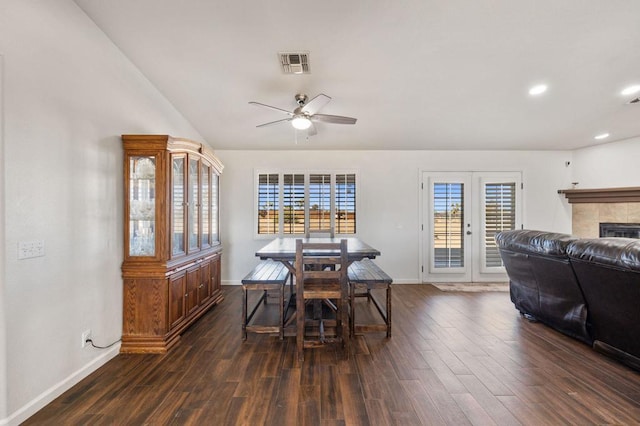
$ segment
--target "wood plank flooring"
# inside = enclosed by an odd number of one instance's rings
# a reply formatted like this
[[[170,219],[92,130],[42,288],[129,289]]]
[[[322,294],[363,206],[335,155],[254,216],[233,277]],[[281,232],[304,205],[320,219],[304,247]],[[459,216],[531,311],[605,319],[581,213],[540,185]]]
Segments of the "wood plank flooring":
[[[640,374],[598,353],[586,345],[558,333],[539,323],[532,323],[520,317],[505,292],[467,293],[443,292],[430,285],[393,285],[393,337],[387,340],[382,332],[355,338],[352,357],[347,360],[331,348],[306,350],[303,366],[294,365],[295,341],[291,336],[280,342],[276,336],[250,334],[246,343],[241,341],[241,287],[225,287],[225,300],[184,333],[180,343],[167,355],[119,355],[26,421],[24,425],[263,425],[489,425],[640,424]],[[359,316],[378,315],[364,299],[357,302]],[[262,318],[266,321],[278,307],[271,303]]]

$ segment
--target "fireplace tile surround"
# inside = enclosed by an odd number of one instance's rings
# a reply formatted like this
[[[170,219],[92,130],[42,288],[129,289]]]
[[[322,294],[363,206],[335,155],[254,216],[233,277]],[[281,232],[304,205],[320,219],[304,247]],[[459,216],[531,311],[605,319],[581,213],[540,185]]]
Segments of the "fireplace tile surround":
[[[636,202],[630,202],[628,203],[586,203],[572,204],[572,234],[582,238],[599,238],[599,223],[604,222],[627,223],[640,223],[640,203]]]
[[[563,194],[572,206],[572,234],[582,238],[599,238],[599,224],[604,222],[617,223],[640,223],[640,187],[623,187],[620,188],[576,189],[558,190],[558,194]]]

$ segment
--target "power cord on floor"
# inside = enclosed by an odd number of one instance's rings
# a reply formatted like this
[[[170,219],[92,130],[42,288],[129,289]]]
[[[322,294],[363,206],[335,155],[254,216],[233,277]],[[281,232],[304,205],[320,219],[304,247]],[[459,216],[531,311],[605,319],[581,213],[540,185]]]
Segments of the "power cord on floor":
[[[85,343],[90,343],[92,347],[99,349],[106,349],[111,347],[121,341],[121,338],[120,338],[114,342],[106,346],[99,346],[94,344],[93,340],[89,338],[90,339],[86,339]]]

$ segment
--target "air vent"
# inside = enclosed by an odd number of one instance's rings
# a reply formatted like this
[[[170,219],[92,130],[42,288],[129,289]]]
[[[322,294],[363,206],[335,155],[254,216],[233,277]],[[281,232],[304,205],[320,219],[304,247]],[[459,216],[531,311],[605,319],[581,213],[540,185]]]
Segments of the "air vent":
[[[628,102],[628,104],[632,104],[639,103],[640,101],[640,97],[633,99]]]
[[[282,69],[285,74],[306,74],[310,73],[309,62],[309,52],[280,52],[279,55]]]

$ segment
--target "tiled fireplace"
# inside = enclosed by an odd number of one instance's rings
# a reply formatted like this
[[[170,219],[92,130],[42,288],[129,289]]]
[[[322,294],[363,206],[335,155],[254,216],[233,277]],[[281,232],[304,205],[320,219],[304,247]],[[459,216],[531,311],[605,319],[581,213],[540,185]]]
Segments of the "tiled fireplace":
[[[640,187],[627,188],[585,189],[561,190],[557,192],[564,194],[572,205],[572,233],[577,236],[585,238],[596,238],[600,236],[600,223],[636,224],[640,222]]]
[[[572,233],[577,236],[585,238],[596,238],[600,236],[600,223],[640,223],[640,203],[581,203],[572,205]]]

